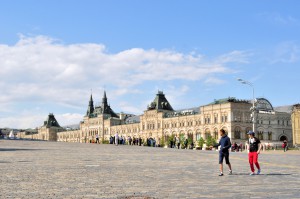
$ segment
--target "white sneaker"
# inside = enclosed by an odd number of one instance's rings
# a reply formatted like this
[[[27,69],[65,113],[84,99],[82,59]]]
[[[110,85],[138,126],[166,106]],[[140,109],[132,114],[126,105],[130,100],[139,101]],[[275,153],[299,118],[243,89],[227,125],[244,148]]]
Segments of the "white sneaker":
[[[253,172],[251,172],[250,175],[251,176],[255,175],[255,173]]]
[[[229,173],[229,175],[232,175],[232,170],[230,170]]]

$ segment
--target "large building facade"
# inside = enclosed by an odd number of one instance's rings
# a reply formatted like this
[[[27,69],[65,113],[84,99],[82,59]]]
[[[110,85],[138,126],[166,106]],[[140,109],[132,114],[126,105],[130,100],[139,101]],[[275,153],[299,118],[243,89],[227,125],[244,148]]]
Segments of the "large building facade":
[[[164,94],[165,93],[159,91],[156,95],[154,100],[147,108],[142,115],[137,116],[135,115],[122,113],[116,114],[108,104],[108,100],[105,91],[103,96],[101,105],[94,107],[94,102],[91,94],[87,111],[82,121],[78,130],[68,131],[62,131],[61,128],[53,127],[57,134],[56,140],[67,142],[89,142],[94,140],[97,133],[101,140],[108,140],[117,133],[119,136],[128,137],[140,137],[143,139],[152,138],[158,140],[166,140],[173,135],[183,135],[196,143],[201,137],[206,139],[210,136],[219,139],[218,131],[223,128],[235,142],[244,142],[247,138],[247,132],[252,129],[252,121],[250,109],[252,105],[250,101],[231,98],[216,100],[210,104],[194,108],[183,110],[174,110]],[[256,106],[255,118],[257,135],[264,143],[278,143],[284,140],[292,141],[292,134],[291,113],[276,111],[268,100],[259,97],[255,102]],[[50,128],[44,125],[39,131],[39,138]],[[44,135],[44,139],[49,138]]]
[[[182,134],[187,138],[191,138],[194,142],[202,138],[207,139],[209,135],[219,140],[218,130],[224,129],[233,140],[237,142],[244,142],[247,138],[247,132],[252,129],[251,107],[252,103],[246,100],[238,100],[234,98],[229,98],[218,100],[206,105],[197,108],[175,111],[163,93],[159,91],[156,95],[154,100],[147,108],[142,115],[138,116],[122,113],[116,114],[107,103],[107,97],[105,92],[100,106],[94,108],[92,95],[90,99],[87,112],[80,125],[80,129],[75,131],[59,132],[57,136],[58,141],[77,142],[88,142],[95,139],[97,133],[102,140],[108,140],[117,133],[121,136],[141,137],[142,139],[151,138],[158,140],[164,139],[167,140],[169,136]],[[271,103],[267,100],[259,97],[256,101],[256,128],[257,136],[264,142],[273,143],[277,143],[285,140],[292,141],[291,113],[285,112],[275,111]]]
[[[299,147],[300,143],[300,104],[297,104],[293,106],[292,120],[293,130],[293,143],[294,145],[298,145]]]

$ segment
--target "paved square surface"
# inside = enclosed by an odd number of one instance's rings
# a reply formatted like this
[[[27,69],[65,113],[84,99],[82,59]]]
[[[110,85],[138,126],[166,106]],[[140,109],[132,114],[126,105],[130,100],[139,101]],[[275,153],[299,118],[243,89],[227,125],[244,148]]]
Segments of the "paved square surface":
[[[89,144],[29,141],[14,141],[0,140],[0,198],[281,198],[300,198],[300,151],[278,152],[266,152],[261,154],[259,158],[262,169],[262,175],[256,176],[249,176],[249,169],[246,153],[230,153],[234,173],[232,176],[227,175],[227,167],[224,177],[218,177],[218,151],[202,151],[167,149],[132,146],[121,146]]]

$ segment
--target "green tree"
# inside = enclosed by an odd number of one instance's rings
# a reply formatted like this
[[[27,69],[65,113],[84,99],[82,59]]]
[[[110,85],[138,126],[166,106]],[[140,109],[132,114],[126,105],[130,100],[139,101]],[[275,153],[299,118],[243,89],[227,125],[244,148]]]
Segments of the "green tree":
[[[205,140],[201,137],[198,141],[198,145],[201,149],[205,143]]]
[[[165,146],[165,137],[163,136],[160,141],[160,146],[163,147]]]
[[[209,135],[206,140],[206,143],[207,147],[214,146],[216,143],[215,137],[214,139],[211,135]]]
[[[173,141],[175,136],[173,133],[172,135],[168,137],[167,144],[169,147],[172,140]]]
[[[104,144],[109,144],[109,140],[103,139],[102,139],[101,143]]]
[[[184,146],[185,136],[182,132],[179,136],[180,144],[181,148],[185,147]]]

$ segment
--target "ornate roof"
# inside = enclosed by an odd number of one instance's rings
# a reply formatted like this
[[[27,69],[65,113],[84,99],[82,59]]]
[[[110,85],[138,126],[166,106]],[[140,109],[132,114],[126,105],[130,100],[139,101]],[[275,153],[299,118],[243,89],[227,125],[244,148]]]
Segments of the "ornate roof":
[[[53,127],[60,127],[60,126],[56,119],[55,118],[54,114],[53,113],[49,113],[48,117],[46,121],[44,121],[44,125],[42,125],[48,128]]]
[[[86,115],[88,116],[92,114],[93,114],[94,110],[94,107],[92,94],[91,94],[89,103]]]
[[[174,111],[172,107],[166,98],[163,92],[162,91],[158,91],[158,93],[156,95],[155,99],[150,104],[149,106],[148,104],[147,110],[163,110]]]
[[[272,105],[267,99],[263,98],[256,98],[255,102],[256,106],[256,110],[259,111],[273,112],[274,110],[274,109]]]
[[[214,102],[213,102],[207,105],[221,104],[228,103],[232,102],[230,103],[251,103],[247,100],[240,100],[233,97],[229,97],[227,98],[219,99],[215,99]]]
[[[107,97],[106,95],[106,91],[104,91],[104,94],[102,100],[102,104],[100,106],[96,106],[94,109],[92,95],[89,102],[89,104],[87,114],[87,116],[92,117],[97,117],[99,115],[103,114],[110,115],[112,117],[119,117],[112,109],[108,103]]]

